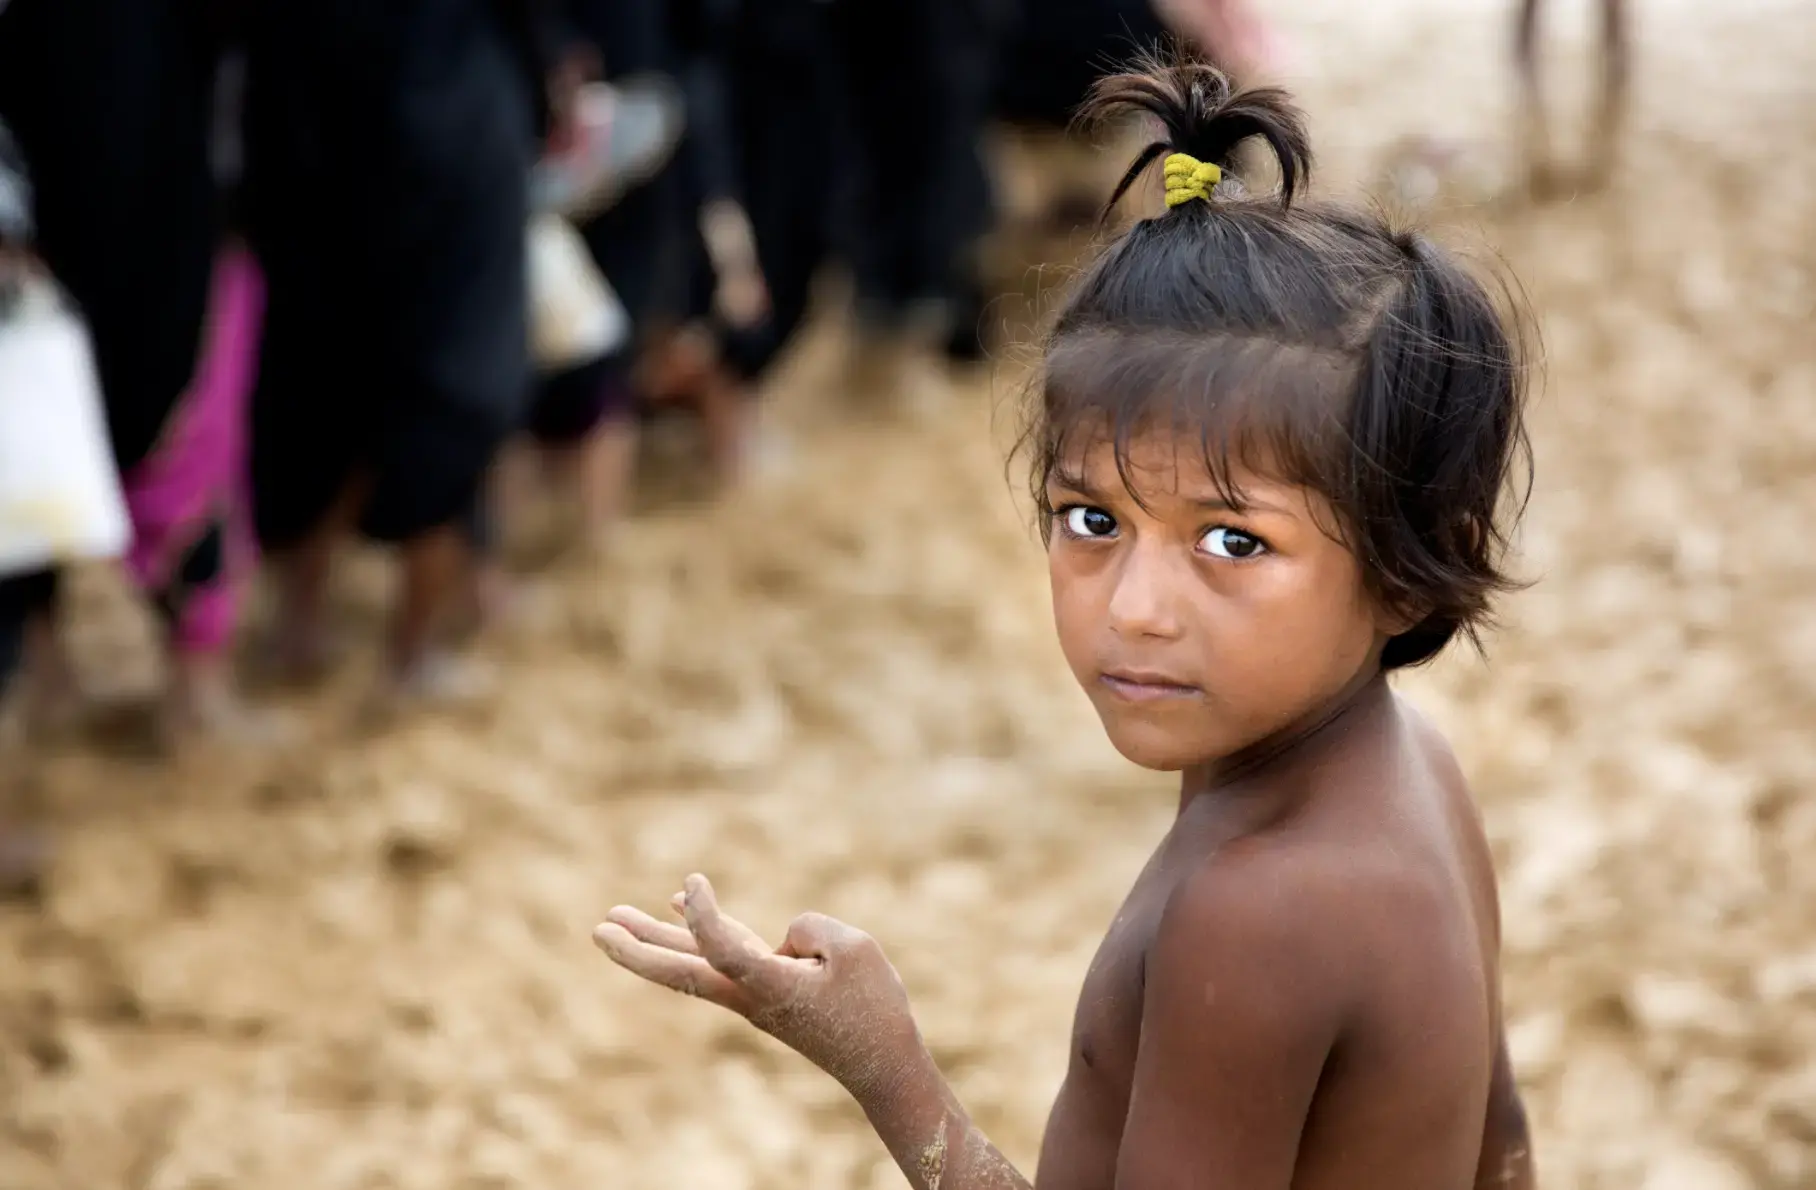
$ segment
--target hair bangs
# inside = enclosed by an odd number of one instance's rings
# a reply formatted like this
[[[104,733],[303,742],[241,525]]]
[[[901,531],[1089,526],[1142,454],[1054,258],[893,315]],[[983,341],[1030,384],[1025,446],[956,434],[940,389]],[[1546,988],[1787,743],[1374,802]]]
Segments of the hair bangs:
[[[1133,499],[1146,508],[1132,453],[1146,439],[1198,444],[1202,466],[1222,499],[1239,510],[1248,502],[1239,477],[1243,473],[1317,490],[1341,509],[1348,478],[1346,414],[1358,364],[1345,353],[1283,344],[1257,337],[1095,329],[1055,340],[1047,353],[1035,415],[1024,441],[1034,452],[1033,495],[1042,514],[1052,514],[1046,487],[1055,477],[1076,476],[1087,453],[1106,443],[1112,446],[1119,480]]]

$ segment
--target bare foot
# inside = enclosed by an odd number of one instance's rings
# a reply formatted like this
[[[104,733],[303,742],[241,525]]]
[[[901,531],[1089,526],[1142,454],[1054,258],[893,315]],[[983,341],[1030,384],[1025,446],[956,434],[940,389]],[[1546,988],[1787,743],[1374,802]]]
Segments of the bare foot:
[[[479,660],[450,651],[437,649],[427,652],[407,665],[389,668],[381,678],[367,705],[367,723],[374,727],[389,726],[412,714],[427,711],[464,711],[481,707],[492,699],[498,684],[494,669]]]
[[[753,435],[755,415],[754,403],[744,388],[729,377],[718,377],[701,392],[700,408],[709,464],[715,485],[723,492],[735,487],[745,474]]]
[[[448,636],[451,641],[465,642],[509,622],[518,599],[518,585],[500,564],[490,559],[481,559],[473,564],[451,611]]]
[[[461,645],[486,635],[512,636],[542,622],[548,601],[547,589],[535,580],[512,576],[496,564],[487,563],[476,568],[466,585],[447,637],[450,644]]]
[[[1566,171],[1556,163],[1544,109],[1537,99],[1528,97],[1519,108],[1516,128],[1520,160],[1527,196],[1536,201],[1544,201],[1560,196],[1569,189],[1570,181]]]
[[[540,469],[547,486],[557,495],[557,550],[573,549],[583,555],[603,554],[629,505],[636,475],[641,430],[634,415],[607,416],[577,445],[543,450]]]
[[[280,613],[278,621],[272,628],[262,651],[262,668],[273,681],[281,685],[300,687],[314,686],[326,679],[344,655],[344,643],[319,620]]]
[[[752,429],[745,467],[746,481],[766,481],[785,476],[791,468],[793,461],[791,443],[785,435],[759,421]]]
[[[326,625],[325,608],[335,546],[339,538],[339,522],[330,521],[299,546],[273,560],[276,602],[273,626],[265,652],[266,666],[275,682],[307,687],[323,680],[338,659],[335,640]]]
[[[1617,98],[1605,100],[1598,111],[1588,139],[1587,158],[1580,174],[1581,185],[1586,190],[1601,190],[1610,183],[1618,167],[1620,151],[1624,136],[1624,109]]]
[[[576,496],[579,507],[579,528],[584,549],[598,549],[616,528],[628,505],[635,477],[639,443],[639,426],[634,416],[617,416],[606,420],[596,427],[586,443],[576,478]]]
[[[234,687],[229,659],[215,654],[180,654],[172,659],[173,674],[160,717],[160,734],[168,751],[181,751],[198,744],[230,747],[235,749],[279,747],[294,741],[299,734],[295,721],[276,711],[248,706]]]

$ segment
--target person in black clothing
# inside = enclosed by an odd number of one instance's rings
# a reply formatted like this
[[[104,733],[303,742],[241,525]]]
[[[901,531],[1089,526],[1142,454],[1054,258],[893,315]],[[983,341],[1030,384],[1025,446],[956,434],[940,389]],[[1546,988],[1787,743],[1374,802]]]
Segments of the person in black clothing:
[[[41,637],[32,643],[43,649],[57,592],[57,571],[48,569],[0,575],[0,727],[4,724],[12,682],[24,662],[29,637]],[[31,188],[23,156],[5,123],[0,121],[0,322],[7,316],[9,305],[20,300],[28,270],[36,266],[30,255],[35,226]],[[0,897],[30,891],[39,883],[48,855],[48,843],[41,833],[13,820],[12,806],[0,807]]]
[[[685,253],[679,300],[649,379],[657,397],[684,392],[700,405],[710,452],[722,481],[738,476],[750,447],[752,393],[805,321],[813,280],[834,251],[840,160],[838,80],[828,60],[824,7],[815,0],[776,0],[758,5],[741,0],[679,0],[671,6],[692,122],[678,167],[693,217],[680,231]]]
[[[777,0],[757,6],[736,0],[571,0],[566,15],[577,35],[597,46],[607,82],[653,73],[668,76],[685,96],[687,129],[675,156],[660,174],[581,227],[594,256],[631,314],[637,334],[620,353],[542,381],[527,426],[545,456],[574,472],[590,537],[609,529],[631,480],[639,415],[666,401],[692,404],[703,416],[709,453],[722,482],[736,476],[749,442],[751,389],[804,319],[811,279],[830,251],[836,151],[832,130],[836,102],[816,0]]]
[[[0,119],[10,125],[35,182],[36,252],[81,308],[92,332],[116,463],[128,472],[150,452],[195,365],[215,246],[217,219],[209,137],[216,48],[213,29],[192,5],[176,0],[13,0],[0,11]]]
[[[528,0],[269,0],[248,9],[245,206],[250,235],[268,279],[266,341],[253,414],[253,475],[259,536],[279,562],[280,653],[293,667],[311,668],[322,660],[322,599],[335,546],[352,529],[401,548],[402,582],[388,633],[387,694],[450,695],[472,691],[473,670],[453,664],[439,636],[472,566],[469,532],[494,454],[521,417],[528,384],[526,245],[528,170],[550,114],[544,83],[553,59],[544,21]]]
[[[218,215],[210,155],[210,117],[220,30],[201,7],[176,0],[14,0],[0,8],[0,118],[13,132],[20,163],[29,168],[33,188],[34,253],[80,310],[90,332],[115,464],[128,475],[151,455],[196,367],[216,245]],[[0,598],[0,662],[27,656],[36,707],[58,718],[74,707],[76,690],[56,637],[59,575],[47,571],[8,579]]]
[[[652,318],[662,299],[661,278],[674,270],[680,220],[678,178],[672,165],[581,224],[580,230],[596,262],[625,307],[634,328],[632,340],[609,356],[539,379],[524,423],[542,473],[576,501],[583,536],[591,543],[602,541],[621,513],[631,481],[637,446],[637,407],[633,373]],[[611,83],[642,75],[678,75],[671,41],[666,0],[568,0],[559,14],[568,39],[595,51],[603,80]]]
[[[28,254],[33,232],[32,197],[24,159],[6,125],[0,121],[0,321],[6,317],[9,307],[19,300],[30,263]],[[32,621],[47,612],[55,594],[55,574],[49,570],[0,575],[0,706],[24,658],[26,637]]]
[[[976,244],[990,223],[989,188],[978,146],[989,98],[990,58],[1001,5],[914,0],[881,8],[851,0],[674,0],[670,11],[693,121],[679,171],[698,225],[681,229],[689,251],[685,293],[673,319],[681,331],[664,339],[649,376],[656,393],[685,390],[704,405],[723,460],[734,460],[744,441],[748,396],[803,325],[815,276],[834,258],[842,258],[855,276],[865,376],[853,387],[896,386],[898,349],[931,349],[960,319]]]
[[[848,117],[846,155],[851,167],[848,214],[849,255],[856,283],[861,383],[899,384],[901,365],[950,341],[965,345],[976,330],[975,270],[977,246],[991,223],[990,189],[979,142],[989,113],[996,59],[1011,11],[1005,0],[909,0],[884,6],[860,0],[830,0],[826,7],[831,57]]]

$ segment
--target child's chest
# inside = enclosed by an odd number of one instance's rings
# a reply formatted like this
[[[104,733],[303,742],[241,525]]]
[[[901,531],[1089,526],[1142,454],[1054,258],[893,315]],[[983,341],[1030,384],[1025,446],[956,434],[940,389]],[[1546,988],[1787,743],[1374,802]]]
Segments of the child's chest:
[[[1190,821],[1180,820],[1145,866],[1115,916],[1086,973],[1075,1013],[1068,1069],[1046,1131],[1037,1183],[1041,1190],[1100,1190],[1113,1184],[1123,1128],[1127,1118],[1141,1033],[1148,958],[1154,947],[1164,913],[1175,890],[1205,863],[1212,862],[1219,845],[1230,837],[1230,824],[1195,817]]]
[[[1133,1075],[1141,1025],[1147,958],[1156,937],[1164,909],[1183,874],[1157,855],[1142,873],[1116,915],[1085,976],[1074,1021],[1071,1062],[1074,1073],[1109,1101],[1126,1104]]]
[[[1087,971],[1075,1013],[1067,1073],[1048,1122],[1036,1185],[1043,1190],[1101,1190],[1114,1184],[1123,1125],[1127,1117],[1141,1027],[1145,964],[1173,883],[1152,861],[1121,907]]]

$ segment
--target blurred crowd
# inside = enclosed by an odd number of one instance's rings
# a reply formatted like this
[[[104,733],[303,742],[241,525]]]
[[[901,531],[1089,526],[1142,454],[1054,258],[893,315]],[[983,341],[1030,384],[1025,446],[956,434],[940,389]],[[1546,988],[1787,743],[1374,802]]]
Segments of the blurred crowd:
[[[850,281],[855,394],[894,401],[950,362],[982,355],[979,245],[999,217],[981,140],[992,123],[1063,127],[1096,73],[1170,37],[1195,45],[1240,76],[1265,69],[1275,49],[1256,17],[1231,0],[399,0],[213,0],[0,0],[0,688],[29,723],[50,726],[81,706],[59,631],[61,573],[74,561],[116,556],[164,630],[170,678],[161,720],[171,733],[257,739],[272,727],[235,695],[231,654],[245,585],[263,565],[273,603],[257,645],[274,674],[300,680],[324,669],[332,648],[326,596],[336,554],[357,537],[394,546],[399,573],[376,708],[483,695],[486,675],[459,648],[509,597],[496,560],[521,492],[539,488],[569,512],[574,540],[596,545],[619,516],[637,461],[639,426],[669,408],[696,414],[703,476],[719,489],[738,483],[752,459],[754,394],[807,315],[818,277],[834,266]]]

